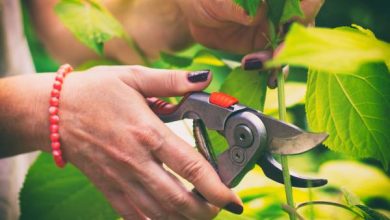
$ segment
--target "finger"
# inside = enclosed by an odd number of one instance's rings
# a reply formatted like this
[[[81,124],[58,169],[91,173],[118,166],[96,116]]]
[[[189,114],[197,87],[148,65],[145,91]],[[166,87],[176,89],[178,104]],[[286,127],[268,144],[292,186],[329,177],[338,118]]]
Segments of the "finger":
[[[158,115],[163,115],[172,113],[176,108],[177,106],[170,103],[164,101],[164,100],[155,97],[151,97],[146,99],[149,106],[153,111],[155,113]]]
[[[157,97],[180,96],[192,91],[200,91],[204,89],[208,86],[211,81],[212,75],[210,71],[206,70],[191,72],[179,70],[169,70],[155,69],[139,66],[128,66],[127,69],[129,70],[124,72],[126,73],[120,75],[121,78],[126,84],[135,89],[146,97],[159,96]]]
[[[163,127],[155,126],[159,124],[154,123],[154,127],[164,134],[164,140],[159,142],[159,144],[150,148],[153,155],[154,155],[172,170],[193,184],[202,195],[211,203],[219,207],[224,207],[228,204],[233,203],[238,206],[241,206],[242,202],[230,189],[223,184],[215,171],[209,163],[193,148],[183,140],[175,135],[168,129],[164,125]]]
[[[91,180],[97,188],[101,191],[112,206],[116,210],[118,214],[126,220],[129,219],[135,219],[146,220],[147,218],[137,207],[131,199],[124,192],[119,189],[119,187],[115,187],[112,183],[107,181],[107,179],[104,179],[103,175],[96,175],[96,169],[88,169],[83,171]]]
[[[265,62],[271,59],[272,57],[272,52],[268,50],[264,50],[266,51],[261,51],[254,53],[249,54],[243,57],[241,64],[244,70],[258,70],[262,69],[265,65]]]
[[[210,219],[214,217],[218,213],[218,209],[201,200],[196,197],[184,187],[182,183],[179,182],[170,176],[166,170],[159,165],[155,163],[151,163],[147,165],[145,163],[144,166],[148,171],[147,174],[143,174],[137,177],[143,186],[154,196],[157,201],[166,206],[172,213],[177,212],[189,218],[202,219]]]
[[[270,89],[275,89],[278,85],[278,74],[280,70],[276,71],[274,71],[269,75],[268,79],[267,84]],[[287,79],[289,72],[289,66],[287,65],[282,68],[282,72],[285,80],[286,79]]]
[[[106,178],[118,185],[118,188],[122,189],[122,191],[126,192],[128,198],[136,203],[137,207],[148,217],[152,219],[166,219],[168,216],[168,211],[163,208],[145,188],[144,186],[139,183],[134,179],[122,174],[130,172],[127,169],[124,173],[123,169],[118,172],[114,172],[116,171],[112,169],[117,166],[117,162],[113,161],[113,163],[108,167],[102,168],[104,174],[105,174]]]
[[[311,24],[314,20],[319,11],[322,6],[324,2],[324,0],[302,0],[301,2],[301,6],[302,10],[304,13],[304,18],[297,18],[297,20],[301,23],[305,25],[307,25]]]

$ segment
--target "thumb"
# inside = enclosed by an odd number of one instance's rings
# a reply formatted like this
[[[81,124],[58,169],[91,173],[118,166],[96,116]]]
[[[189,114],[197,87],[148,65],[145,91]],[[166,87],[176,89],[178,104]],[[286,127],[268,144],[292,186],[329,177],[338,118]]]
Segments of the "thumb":
[[[145,97],[152,97],[156,96],[158,97],[181,96],[189,92],[196,91],[200,91],[206,88],[210,84],[212,76],[211,72],[208,70],[204,70],[192,72],[181,70],[174,70],[154,69],[141,66],[128,66],[130,73],[124,74],[121,75],[121,79],[129,86],[135,89]]]

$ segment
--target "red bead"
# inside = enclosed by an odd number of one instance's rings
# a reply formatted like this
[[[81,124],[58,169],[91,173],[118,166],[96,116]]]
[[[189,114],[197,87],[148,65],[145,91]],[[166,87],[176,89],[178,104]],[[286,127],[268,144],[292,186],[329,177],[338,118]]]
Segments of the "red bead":
[[[57,115],[51,115],[50,118],[50,124],[58,124],[59,122],[59,116]]]
[[[54,142],[58,142],[59,141],[60,135],[57,133],[51,133],[50,136],[51,141]]]
[[[59,126],[57,124],[53,124],[51,125],[50,126],[50,133],[58,133],[59,129]]]
[[[56,157],[61,157],[62,155],[62,154],[61,150],[53,150],[52,153],[53,156]]]
[[[53,88],[59,90],[63,89],[62,88],[62,83],[58,81],[55,81],[53,85]]]
[[[58,107],[59,105],[59,98],[55,97],[51,97],[50,100],[49,104],[51,105],[49,106],[53,106]]]
[[[56,89],[53,89],[51,92],[51,97],[54,97],[59,98],[60,94],[60,91]]]
[[[60,142],[56,141],[58,142],[52,142],[51,145],[53,151],[56,150],[60,150],[60,145],[61,147]]]
[[[49,117],[50,125],[50,137],[53,157],[55,162],[57,166],[61,168],[65,166],[66,162],[62,157],[61,146],[60,141],[59,143],[60,136],[58,132],[59,130],[59,126],[58,124],[60,119],[58,115],[59,110],[58,108],[59,104],[60,92],[62,88],[62,84],[66,75],[73,71],[72,67],[68,64],[63,64],[57,72],[51,93],[50,102],[49,112],[50,118]]]
[[[61,83],[62,85],[64,77],[62,74],[57,74],[56,78],[55,76],[55,81],[57,81]]]
[[[57,115],[58,113],[58,107],[52,106],[50,106],[49,109],[49,114],[52,115]]]
[[[55,162],[55,163],[58,167],[63,168],[65,164],[65,162],[62,157],[62,155],[54,155],[53,153],[53,158]]]

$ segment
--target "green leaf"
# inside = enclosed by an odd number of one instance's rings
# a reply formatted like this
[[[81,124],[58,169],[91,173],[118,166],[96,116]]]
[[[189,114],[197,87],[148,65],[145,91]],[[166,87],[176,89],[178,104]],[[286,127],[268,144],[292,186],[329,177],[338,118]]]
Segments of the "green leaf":
[[[233,96],[237,98],[240,102],[240,103],[261,111],[263,111],[266,94],[267,74],[266,72],[250,71],[245,71],[240,68],[235,68],[229,75],[226,79],[221,88],[220,91]]]
[[[164,53],[166,52],[161,52],[160,55],[161,59],[165,62],[169,64],[174,67],[186,67],[192,64],[192,59],[188,57],[173,55],[175,54]]]
[[[307,28],[297,24],[294,24],[286,37],[284,48],[281,51],[274,59],[267,63],[267,67],[274,67],[287,64],[294,66],[301,66],[313,69],[329,72],[335,72],[349,74],[356,72],[361,66],[368,62],[384,62],[390,65],[390,44],[379,40],[375,38],[371,35],[367,35],[367,32],[353,31],[342,29],[316,28],[311,27]]]
[[[390,111],[390,76],[387,67],[383,64],[364,65],[363,67],[353,74],[333,74],[321,72],[310,71],[308,77],[308,86],[306,102],[307,115],[310,127],[315,131],[323,132],[324,131],[328,133],[329,137],[325,143],[330,149],[357,157],[365,158],[372,157],[380,160],[385,168],[388,169],[390,158],[390,118],[388,115]]]
[[[304,15],[302,10],[300,6],[300,0],[286,0],[281,18],[280,17],[280,22],[282,23],[286,22],[295,17],[303,17]]]
[[[103,196],[82,173],[70,164],[66,168],[59,170],[54,164],[51,154],[42,153],[38,158],[29,171],[20,194],[21,214],[20,220],[31,220],[35,219],[44,220],[50,220],[54,219],[58,220],[81,219],[108,220],[119,218]]]
[[[243,104],[255,109],[263,110],[266,94],[267,75],[265,72],[251,71],[245,71],[240,68],[235,68],[229,75],[226,79],[222,85],[220,91],[235,97]],[[218,133],[214,131],[208,131],[211,142],[214,150],[217,155],[223,152],[227,148],[227,143],[225,139]]]
[[[305,83],[295,82],[287,82],[286,84],[285,82],[286,103],[286,107],[292,107],[299,104],[304,104],[305,102],[306,89],[306,85]],[[267,91],[266,100],[265,98],[264,113],[266,114],[273,114],[277,113],[278,109],[278,97],[277,90],[275,89],[271,89]]]
[[[242,7],[249,15],[253,17],[256,16],[257,10],[259,9],[261,2],[260,0],[234,0],[234,2]]]
[[[356,205],[355,207],[359,209],[362,213],[364,215],[364,219],[367,220],[389,220],[389,218],[375,210],[368,207],[364,205]]]
[[[105,8],[94,0],[61,0],[55,7],[55,12],[63,23],[75,36],[79,40],[98,54],[103,54],[103,44],[114,37],[121,37],[125,38],[126,34],[121,25]]]
[[[274,30],[277,30],[282,17],[286,2],[286,0],[267,0],[268,11],[268,15],[267,15],[273,26]]]
[[[320,176],[328,180],[328,186],[335,188],[339,188],[346,189],[356,195],[364,201],[368,200],[371,198],[382,198],[387,201],[390,201],[390,194],[387,192],[390,192],[390,178],[380,169],[360,162],[349,160],[331,160],[321,165],[319,175]],[[359,202],[353,201],[354,199],[349,198],[350,205],[360,204]]]
[[[83,63],[76,68],[77,71],[81,71],[86,70],[93,67],[101,65],[107,66],[114,65],[121,65],[121,63],[115,60],[105,59],[98,59],[96,60],[89,60]]]
[[[218,216],[213,219],[216,220],[256,220],[256,218],[243,216],[244,215],[236,215],[226,211],[222,210],[218,215]]]

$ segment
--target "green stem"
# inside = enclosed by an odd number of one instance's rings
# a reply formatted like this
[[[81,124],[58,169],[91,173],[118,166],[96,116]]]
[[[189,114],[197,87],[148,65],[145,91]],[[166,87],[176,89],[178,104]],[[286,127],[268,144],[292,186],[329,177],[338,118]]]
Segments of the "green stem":
[[[295,208],[294,202],[291,182],[288,164],[288,160],[287,156],[283,155],[281,155],[281,163],[282,167],[285,190],[287,203],[291,208]],[[278,91],[278,101],[279,119],[283,121],[287,120],[286,119],[286,107],[285,100],[284,75],[283,73],[280,69],[277,77]],[[296,218],[295,214],[293,213],[289,213],[290,220],[295,220]]]
[[[337,207],[347,210],[362,218],[365,218],[361,214],[352,209],[352,208],[345,205],[333,202],[327,201],[309,201],[311,202],[307,202],[299,204],[296,209],[297,210],[303,207],[310,205],[310,206],[319,205],[325,205]]]

